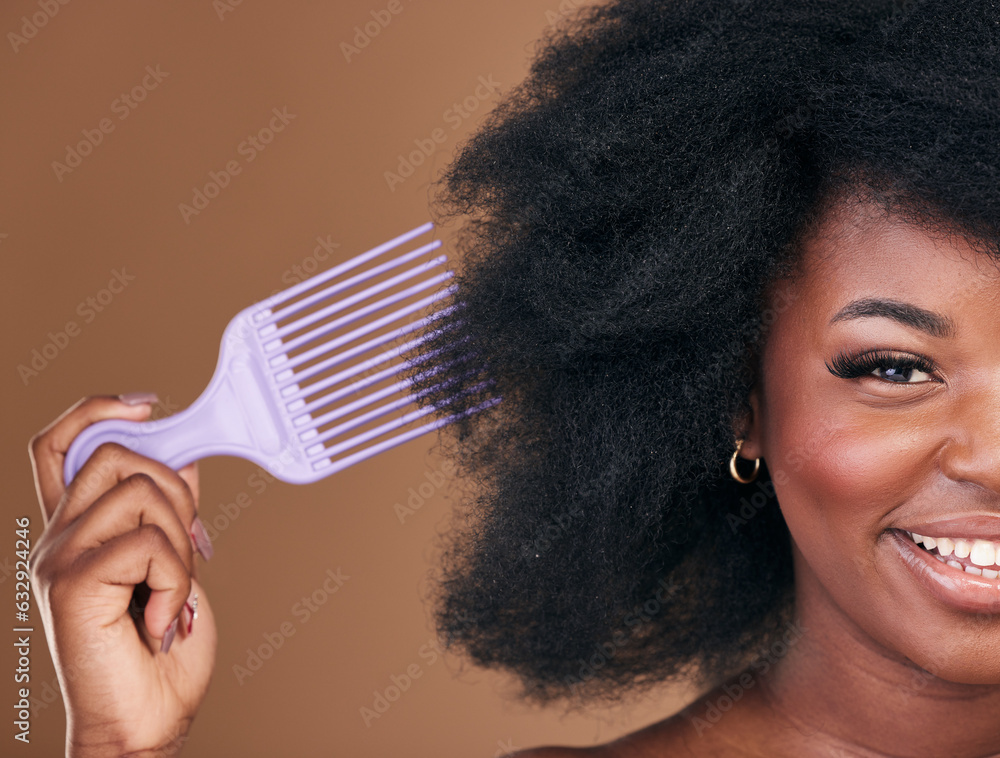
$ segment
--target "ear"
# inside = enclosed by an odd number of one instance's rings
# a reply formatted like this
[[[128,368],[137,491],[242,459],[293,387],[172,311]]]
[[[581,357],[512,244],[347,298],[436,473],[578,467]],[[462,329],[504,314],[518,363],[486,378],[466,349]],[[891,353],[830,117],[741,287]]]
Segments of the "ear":
[[[736,438],[744,438],[740,451],[740,457],[751,461],[756,458],[763,458],[762,441],[761,437],[762,429],[762,392],[760,382],[755,382],[748,396],[750,411],[749,417],[745,416],[739,420],[737,425]]]

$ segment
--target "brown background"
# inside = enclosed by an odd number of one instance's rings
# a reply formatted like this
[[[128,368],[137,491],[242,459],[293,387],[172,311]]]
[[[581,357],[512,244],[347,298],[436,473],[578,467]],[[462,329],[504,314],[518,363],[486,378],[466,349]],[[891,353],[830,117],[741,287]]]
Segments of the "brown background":
[[[390,3],[350,0],[333,2],[131,3],[68,2],[29,38],[24,17],[46,17],[39,2],[15,0],[0,10],[0,82],[5,117],[0,122],[0,246],[4,286],[3,450],[5,536],[0,546],[3,617],[13,612],[13,518],[30,514],[36,541],[42,526],[26,453],[26,440],[82,395],[155,390],[164,401],[157,414],[174,413],[198,397],[213,372],[223,327],[238,310],[287,285],[286,271],[309,263],[318,235],[341,245],[324,267],[427,221],[428,185],[503,92],[524,77],[534,43],[550,22],[577,3],[554,0],[401,0],[387,25],[348,61],[341,46]],[[420,651],[434,637],[425,602],[427,580],[454,496],[443,486],[402,524],[392,507],[442,465],[427,436],[311,486],[250,485],[255,465],[220,457],[202,462],[202,520],[226,526],[215,539],[216,557],[200,571],[220,623],[220,645],[214,679],[184,755],[494,756],[510,749],[548,743],[583,745],[604,741],[675,712],[694,693],[665,690],[644,703],[564,717],[560,710],[532,711],[512,697],[512,682],[449,657],[432,661]],[[37,612],[32,661],[33,719],[30,748],[21,748],[7,719],[0,754],[54,755],[62,752],[65,718]],[[243,169],[203,212],[185,222],[177,206],[233,158]],[[423,674],[381,717],[366,727],[359,711],[414,663]],[[238,683],[233,668],[288,620],[296,630],[254,676]],[[391,190],[384,175],[437,128],[447,137],[413,175]],[[240,141],[268,124],[274,107],[295,117],[251,163],[236,152]],[[306,622],[291,612],[297,600],[322,586],[328,568],[351,578]],[[106,118],[114,127],[76,168],[59,176],[52,165]],[[142,82],[148,66],[166,75],[125,118],[117,98]],[[99,295],[117,270],[135,278],[98,313],[79,305]],[[475,94],[481,76],[501,87],[457,121],[452,106]],[[15,702],[10,644],[2,644],[3,703]],[[66,344],[33,375],[20,372],[53,338]],[[227,524],[224,507],[243,492],[252,502]],[[58,337],[70,321],[79,327],[68,340]]]

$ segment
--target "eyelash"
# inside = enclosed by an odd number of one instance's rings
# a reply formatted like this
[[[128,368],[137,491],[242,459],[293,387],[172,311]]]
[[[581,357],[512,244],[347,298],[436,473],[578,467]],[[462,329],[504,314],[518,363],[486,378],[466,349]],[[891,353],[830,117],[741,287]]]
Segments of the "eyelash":
[[[872,372],[880,368],[914,369],[931,375],[936,369],[935,365],[928,359],[922,356],[912,355],[904,355],[883,350],[874,350],[860,354],[838,354],[827,367],[834,376],[847,379],[870,375],[884,383],[903,384],[917,384],[923,382],[895,382],[873,375]]]

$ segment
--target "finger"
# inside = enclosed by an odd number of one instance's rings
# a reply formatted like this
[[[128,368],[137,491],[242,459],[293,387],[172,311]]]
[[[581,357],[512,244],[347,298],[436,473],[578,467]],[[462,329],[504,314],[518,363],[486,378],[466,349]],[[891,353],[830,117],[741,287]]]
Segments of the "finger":
[[[127,614],[134,586],[144,581],[151,588],[151,594],[144,611],[144,622],[146,629],[152,637],[162,640],[170,624],[180,613],[191,591],[192,580],[182,560],[164,531],[154,524],[146,524],[132,531],[119,535],[100,547],[85,553],[77,563],[81,579],[80,594],[114,590],[116,604],[122,617]]]
[[[194,497],[186,481],[167,465],[141,455],[114,443],[105,443],[97,449],[70,484],[51,518],[51,527],[57,531],[66,528],[106,492],[133,476],[143,475],[151,479],[173,506],[187,532],[196,514]]]
[[[193,462],[176,471],[187,484],[192,495],[197,509],[200,498],[200,483],[199,472],[197,462]]]
[[[140,421],[148,417],[152,411],[150,403],[129,404],[114,396],[95,396],[80,400],[32,438],[29,444],[29,455],[32,465],[37,493],[42,506],[43,516],[46,526],[65,489],[63,478],[64,459],[69,446],[84,428],[97,421],[112,418]]]
[[[205,560],[209,560],[214,553],[212,540],[197,514],[191,524],[189,532],[196,549]],[[199,510],[200,490],[199,473],[196,461],[178,470],[178,474],[184,479],[192,493],[196,510]]]
[[[194,550],[187,526],[183,523],[178,511],[152,478],[146,474],[139,473],[131,476],[99,497],[91,506],[68,526],[60,537],[59,551],[70,561],[81,553],[97,548],[122,534],[148,524],[155,524],[166,534],[178,556],[183,560],[189,574],[194,568]]]

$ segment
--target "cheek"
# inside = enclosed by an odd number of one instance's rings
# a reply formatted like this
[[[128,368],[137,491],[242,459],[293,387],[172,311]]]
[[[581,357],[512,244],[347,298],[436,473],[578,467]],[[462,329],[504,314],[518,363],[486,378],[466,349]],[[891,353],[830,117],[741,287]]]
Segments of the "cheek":
[[[793,538],[802,550],[811,546],[831,548],[852,546],[856,555],[870,554],[880,533],[891,525],[891,512],[921,488],[921,471],[926,472],[926,442],[906,420],[906,414],[878,412],[858,404],[825,404],[817,399],[824,395],[802,391],[774,399],[767,418],[775,421],[767,430],[764,452],[782,511]]]

